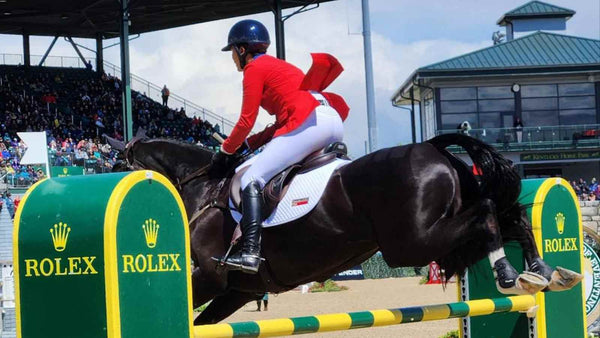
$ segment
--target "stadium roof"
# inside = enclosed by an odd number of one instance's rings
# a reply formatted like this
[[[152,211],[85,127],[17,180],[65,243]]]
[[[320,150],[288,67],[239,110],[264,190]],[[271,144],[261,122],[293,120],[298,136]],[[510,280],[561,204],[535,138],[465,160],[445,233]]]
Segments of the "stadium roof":
[[[506,75],[567,72],[590,71],[600,71],[600,40],[543,32],[538,32],[510,41],[482,49],[433,64],[419,68],[407,79],[393,96],[394,103],[399,96],[410,88],[415,80],[436,77],[448,77],[490,75]]]
[[[561,17],[568,18],[572,17],[575,13],[573,10],[538,1],[531,1],[506,13],[497,21],[497,24],[503,26],[507,23],[515,19],[528,19],[551,18],[557,18]]]
[[[119,37],[120,2],[116,0],[4,0],[0,0],[0,34],[24,34],[46,36],[66,36],[86,38],[95,38],[100,34],[105,38]],[[228,18],[272,11],[274,0],[130,0],[130,34],[137,34]],[[281,0],[282,9],[322,3],[332,0]]]

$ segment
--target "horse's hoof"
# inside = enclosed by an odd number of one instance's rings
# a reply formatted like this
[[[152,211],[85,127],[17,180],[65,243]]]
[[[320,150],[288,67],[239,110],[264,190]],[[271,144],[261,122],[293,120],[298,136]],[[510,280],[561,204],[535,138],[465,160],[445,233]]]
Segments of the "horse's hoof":
[[[563,291],[568,290],[575,286],[583,279],[583,275],[574,271],[557,266],[555,271],[553,271],[551,280],[547,288],[551,291]]]
[[[500,293],[508,295],[521,295],[534,294],[540,291],[548,286],[548,282],[543,276],[530,272],[526,271],[519,275],[513,287],[507,288],[503,288],[497,283],[497,288]]]
[[[540,275],[529,271],[526,271],[520,274],[516,284],[523,290],[528,294],[534,294],[542,290],[548,286],[549,282],[547,279]]]

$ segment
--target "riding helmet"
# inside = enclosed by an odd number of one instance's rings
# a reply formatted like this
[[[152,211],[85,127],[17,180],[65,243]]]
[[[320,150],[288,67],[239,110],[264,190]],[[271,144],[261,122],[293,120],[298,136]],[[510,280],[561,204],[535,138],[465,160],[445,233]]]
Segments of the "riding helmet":
[[[234,45],[243,44],[247,44],[249,53],[250,52],[265,50],[269,47],[270,43],[269,33],[264,25],[258,21],[249,19],[237,22],[230,30],[228,37],[228,44],[221,51],[230,51]]]

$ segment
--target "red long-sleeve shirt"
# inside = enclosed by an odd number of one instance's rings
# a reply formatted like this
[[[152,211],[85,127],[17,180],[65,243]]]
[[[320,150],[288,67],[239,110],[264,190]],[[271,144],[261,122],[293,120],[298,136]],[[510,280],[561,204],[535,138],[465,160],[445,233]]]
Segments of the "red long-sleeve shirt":
[[[270,115],[275,115],[276,119],[274,137],[284,134],[298,127],[320,103],[308,92],[299,89],[305,74],[296,67],[284,61],[268,55],[262,55],[246,65],[244,69],[243,90],[243,100],[240,118],[227,140],[223,143],[222,148],[226,153],[233,153],[244,142],[254,125],[261,105]]]
[[[314,109],[320,104],[307,90],[318,90],[323,89],[337,77],[342,69],[334,58],[326,54],[313,54],[313,59],[319,61],[312,65],[318,65],[315,76],[306,76],[310,83],[303,83],[305,76],[301,70],[291,64],[268,55],[262,55],[246,65],[244,69],[243,92],[243,100],[240,118],[229,136],[222,146],[223,151],[233,154],[244,141],[254,126],[260,105],[271,115],[275,115],[276,123],[248,139],[250,148],[255,149],[266,143],[272,138],[291,132],[302,124]],[[333,105],[340,114],[344,120],[347,115],[347,107],[341,98],[329,93],[323,93],[329,101],[335,101]]]

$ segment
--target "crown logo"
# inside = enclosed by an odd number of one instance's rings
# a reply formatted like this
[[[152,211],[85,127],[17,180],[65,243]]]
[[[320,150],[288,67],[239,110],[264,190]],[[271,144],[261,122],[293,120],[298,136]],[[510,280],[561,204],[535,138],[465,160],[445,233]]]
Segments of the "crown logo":
[[[149,248],[154,248],[156,245],[158,235],[158,231],[160,226],[157,224],[156,220],[151,219],[147,219],[142,226],[144,232],[146,243]]]
[[[559,234],[563,234],[564,230],[565,216],[561,213],[557,213],[557,216],[556,214],[555,218],[557,229]]]
[[[50,228],[50,232],[51,234],[54,247],[57,252],[61,252],[65,250],[68,239],[68,236],[71,230],[66,223],[59,222],[58,224],[54,224],[53,228]]]

